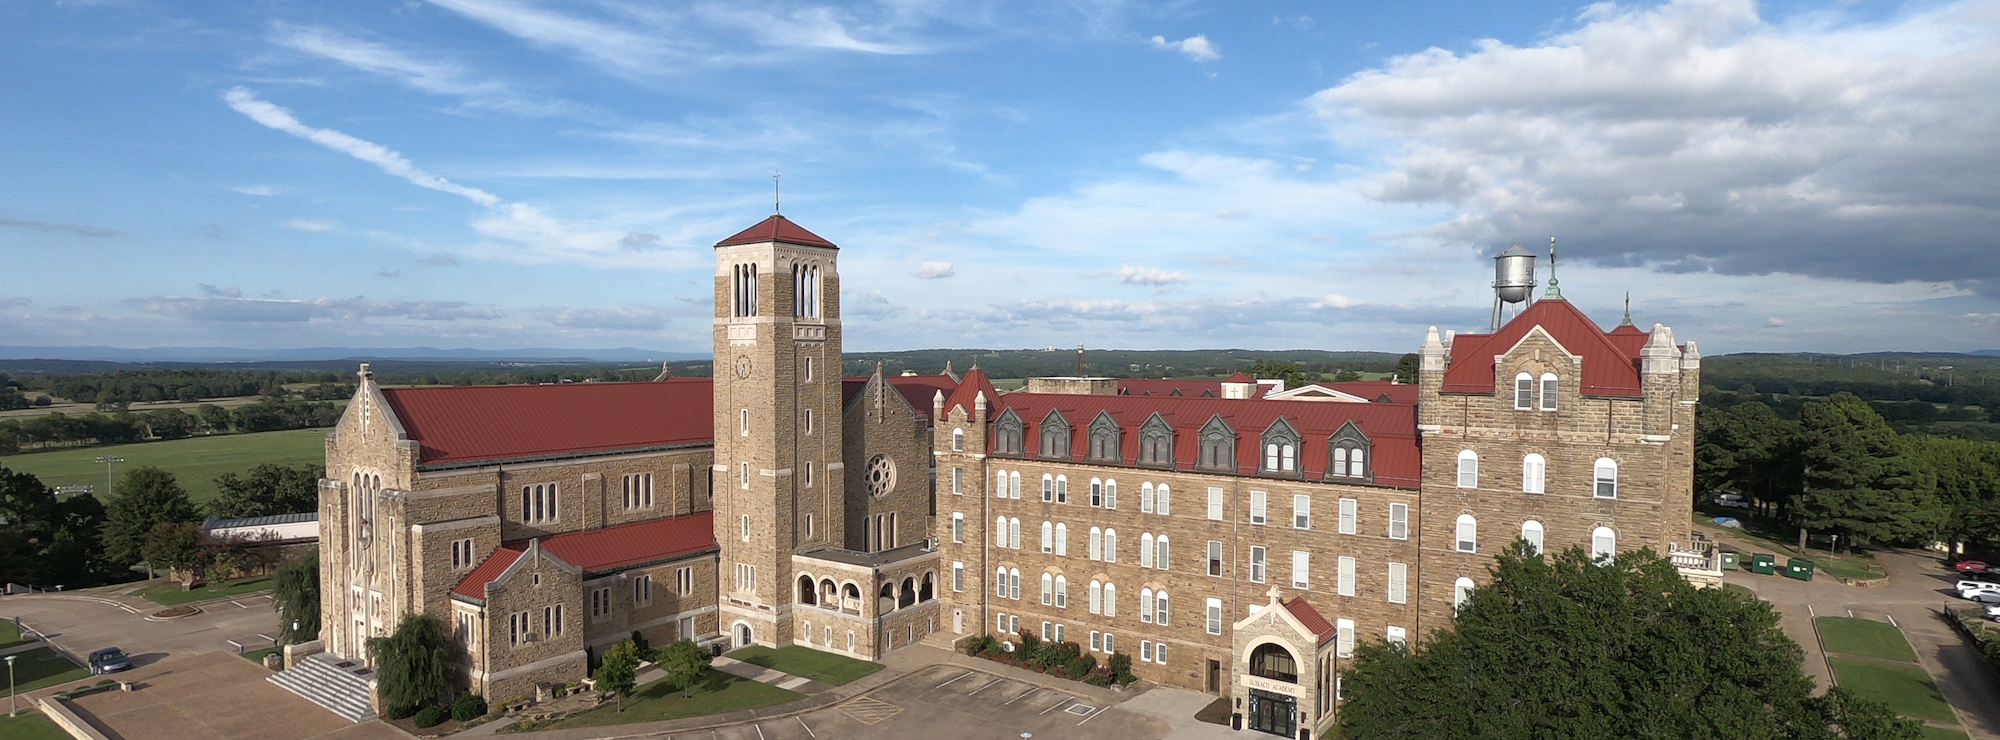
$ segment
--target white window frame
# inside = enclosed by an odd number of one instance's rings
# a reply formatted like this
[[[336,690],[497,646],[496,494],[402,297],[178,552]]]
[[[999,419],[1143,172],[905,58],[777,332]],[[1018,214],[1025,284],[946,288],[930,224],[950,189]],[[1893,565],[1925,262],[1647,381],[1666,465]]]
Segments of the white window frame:
[[[1222,601],[1217,598],[1207,598],[1206,603],[1206,619],[1205,630],[1207,634],[1218,635],[1222,634],[1222,616],[1223,612]]]
[[[1545,372],[1540,377],[1540,410],[1545,411],[1557,411],[1560,385],[1558,375]]]
[[[1616,460],[1606,457],[1602,457],[1595,460],[1593,464],[1593,497],[1600,499],[1616,499],[1618,495],[1618,464]]]
[[[1387,602],[1397,604],[1405,604],[1408,600],[1408,564],[1392,561],[1388,566],[1388,575]]]
[[[953,543],[964,543],[964,524],[965,520],[963,512],[953,512],[951,519],[951,535]]]
[[[1223,517],[1223,505],[1224,489],[1220,487],[1208,487],[1207,518],[1212,521],[1221,521]]]
[[[1523,476],[1522,489],[1524,493],[1533,494],[1544,494],[1546,490],[1546,458],[1538,453],[1530,453],[1524,456],[1522,466]]]
[[[1167,516],[1171,515],[1170,508],[1170,484],[1162,483],[1156,486],[1154,511],[1161,516]]]
[[[1339,556],[1338,561],[1337,586],[1337,594],[1346,597],[1356,596],[1357,564],[1356,558],[1349,556]]]
[[[1087,559],[1094,561],[1102,561],[1102,528],[1093,526],[1088,532]]]
[[[1067,557],[1067,530],[1066,523],[1060,522],[1055,523],[1055,549],[1053,554],[1060,557]]]
[[[1468,601],[1476,585],[1469,577],[1460,577],[1453,583],[1453,607],[1454,613],[1463,608]]]
[[[1393,540],[1408,540],[1408,517],[1409,507],[1407,503],[1389,503],[1388,537]]]
[[[1260,526],[1267,524],[1267,492],[1253,489],[1250,493],[1250,503],[1249,520],[1250,524]]]
[[[1151,532],[1142,532],[1138,561],[1139,567],[1148,569],[1153,568],[1155,539]]]
[[[1458,552],[1472,553],[1477,551],[1477,521],[1470,513],[1458,515],[1455,525],[1454,549]]]
[[[1350,619],[1337,619],[1337,637],[1336,656],[1343,658],[1351,658],[1354,654],[1356,639],[1356,623]]]
[[[1252,545],[1249,549],[1249,580],[1254,583],[1266,583],[1265,571],[1267,564],[1267,549],[1263,546]]]
[[[1358,499],[1342,498],[1339,502],[1339,533],[1345,535],[1353,535],[1358,533]]]
[[[965,569],[963,561],[954,561],[952,564],[952,583],[954,592],[964,592],[965,576]]]
[[[1103,562],[1108,563],[1116,563],[1117,539],[1115,529],[1107,528],[1104,534],[1104,539]]]
[[[1210,540],[1207,547],[1208,565],[1208,576],[1221,576],[1225,574],[1222,541]]]
[[[1054,532],[1053,523],[1045,520],[1041,525],[1041,534],[1040,549],[1043,554],[1052,554],[1054,547]]]
[[[1593,561],[1601,561],[1608,562],[1616,557],[1617,547],[1617,536],[1615,530],[1601,526],[1593,529],[1591,535],[1591,548]]]
[[[1515,377],[1514,400],[1513,406],[1514,410],[1533,410],[1535,406],[1535,393],[1536,383],[1533,375],[1527,372],[1519,372]]]
[[[1140,494],[1140,509],[1141,513],[1154,513],[1154,500],[1155,488],[1153,483],[1149,482],[1142,482]]]
[[[1529,543],[1536,554],[1540,554],[1544,551],[1545,529],[1541,523],[1535,520],[1526,520],[1522,525],[1521,538]]]
[[[1461,450],[1457,456],[1457,464],[1456,487],[1463,489],[1478,489],[1479,457],[1477,453],[1471,450]]]
[[[1294,550],[1292,554],[1292,588],[1303,590],[1310,588],[1310,551]]]
[[[1169,558],[1170,550],[1167,534],[1163,533],[1156,538],[1155,547],[1154,568],[1160,570],[1170,570],[1170,562]]]

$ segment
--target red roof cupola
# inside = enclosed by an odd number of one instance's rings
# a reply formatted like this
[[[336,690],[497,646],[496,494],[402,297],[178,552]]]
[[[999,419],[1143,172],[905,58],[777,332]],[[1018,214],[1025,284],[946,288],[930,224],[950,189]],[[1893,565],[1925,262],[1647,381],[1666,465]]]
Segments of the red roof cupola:
[[[720,247],[767,242],[779,242],[807,246],[837,249],[835,244],[811,232],[782,216],[774,214],[761,222],[719,242],[715,246]]]

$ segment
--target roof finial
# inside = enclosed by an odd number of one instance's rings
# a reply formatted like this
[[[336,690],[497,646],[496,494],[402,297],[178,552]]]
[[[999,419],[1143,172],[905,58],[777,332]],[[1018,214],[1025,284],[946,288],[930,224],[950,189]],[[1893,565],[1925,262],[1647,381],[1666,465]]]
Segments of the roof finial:
[[[1624,313],[1621,326],[1634,326],[1630,309],[1630,293],[1626,290],[1624,302]]]
[[[1551,236],[1550,240],[1551,246],[1551,258],[1550,277],[1545,298],[1550,299],[1562,299],[1559,287],[1559,282],[1556,276],[1556,237]]]
[[[781,215],[780,202],[780,191],[779,187],[780,183],[781,173],[774,171],[774,215]]]

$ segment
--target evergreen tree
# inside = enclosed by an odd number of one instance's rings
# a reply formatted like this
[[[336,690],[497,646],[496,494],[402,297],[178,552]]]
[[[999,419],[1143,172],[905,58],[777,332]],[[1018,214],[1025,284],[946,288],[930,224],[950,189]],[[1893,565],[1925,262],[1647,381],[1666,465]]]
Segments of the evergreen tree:
[[[405,617],[390,637],[370,638],[367,645],[377,668],[377,690],[383,706],[396,710],[433,705],[450,690],[455,644],[441,622],[428,614],[413,614]]]
[[[48,588],[60,585],[74,588],[92,585],[102,579],[102,560],[99,556],[103,506],[87,493],[60,498],[34,475],[0,466],[0,582],[12,582]]]
[[[107,510],[103,533],[105,556],[110,563],[121,566],[142,561],[146,536],[159,522],[191,523],[200,521],[200,514],[186,492],[175,480],[174,475],[156,467],[147,466],[131,469],[120,478]]]
[[[1942,515],[1934,493],[1936,476],[1869,404],[1850,393],[1843,392],[1805,406],[1800,418],[1800,461],[1802,465],[1802,489],[1793,510],[1805,529],[1840,535],[1843,544],[1915,542],[1934,535]]]
[[[1972,440],[1914,435],[1907,438],[1908,450],[1936,475],[1936,496],[1945,513],[1938,533],[1953,545],[1965,544],[1968,550],[1979,551],[2000,546],[2000,444]]]
[[[1536,555],[1521,542],[1497,558],[1490,585],[1476,589],[1448,629],[1437,630],[1414,650],[1399,643],[1363,645],[1342,674],[1345,703],[1340,712],[1341,736],[1352,739],[1399,738],[1511,739],[1544,738],[1727,738],[1747,740],[1916,740],[1917,724],[1896,718],[1880,705],[1849,695],[1814,698],[1812,681],[1802,670],[1803,651],[1782,632],[1776,612],[1766,603],[1725,589],[1698,589],[1684,580],[1670,562],[1647,550],[1627,552],[1600,566],[1579,546],[1551,556]]]
[[[1393,376],[1398,382],[1406,384],[1415,384],[1419,382],[1419,374],[1421,367],[1421,359],[1417,353],[1407,353],[1400,358],[1393,371]]]
[[[1760,402],[1745,402],[1726,407],[1703,406],[1698,409],[1696,441],[1696,482],[1701,491],[1733,490],[1744,494],[1767,506],[1788,505],[1798,487],[1797,441],[1798,424],[1781,418],[1770,407]]]

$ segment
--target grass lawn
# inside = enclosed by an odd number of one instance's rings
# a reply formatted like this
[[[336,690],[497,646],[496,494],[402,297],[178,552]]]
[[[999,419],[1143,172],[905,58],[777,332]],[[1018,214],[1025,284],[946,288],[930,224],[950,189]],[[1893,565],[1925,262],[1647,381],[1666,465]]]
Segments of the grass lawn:
[[[170,606],[224,596],[230,596],[267,590],[273,587],[270,577],[235,581],[225,588],[213,590],[206,586],[200,586],[188,591],[181,590],[180,584],[172,582],[140,589],[138,594],[156,603]]]
[[[14,673],[17,692],[24,693],[46,687],[89,677],[88,671],[72,662],[61,654],[47,647],[16,654]]]
[[[107,501],[105,466],[92,461],[100,455],[123,456],[126,461],[113,466],[115,474],[147,464],[172,472],[198,505],[218,495],[212,481],[223,472],[241,473],[258,464],[324,464],[326,429],[306,429],[248,434],[215,435],[175,440],[15,454],[0,459],[7,468],[33,474],[50,487],[75,484],[94,485],[100,501]]]
[[[10,647],[25,642],[21,633],[11,618],[0,619],[0,648]]]
[[[748,680],[710,669],[690,691],[687,700],[663,681],[655,681],[643,687],[632,697],[626,699],[624,712],[617,712],[615,701],[541,729],[599,726],[673,719],[695,716],[712,715],[784,703],[803,698],[801,694]]]
[[[1921,729],[1924,740],[1970,740],[1969,735],[1961,730],[1926,726]]]
[[[1776,555],[1781,578],[1784,566],[1791,557],[1800,557],[1813,561],[1820,572],[1816,576],[1830,576],[1854,579],[1880,578],[1884,575],[1879,569],[1871,570],[1876,564],[1875,559],[1866,552],[1851,554],[1835,554],[1822,549],[1809,548],[1802,557],[1796,549],[1797,531],[1775,533],[1752,527],[1752,522],[1745,516],[1738,517],[1746,526],[1742,529],[1721,528],[1712,521],[1717,514],[1698,512],[1692,518],[1696,525],[1755,541],[1761,547],[1742,554],[1742,561],[1748,563],[1752,552],[1764,552]]]
[[[4,713],[0,713],[0,737],[9,740],[70,740],[71,736],[36,710],[24,707],[18,717],[8,718]]]
[[[1827,652],[1905,662],[1916,662],[1917,656],[1898,628],[1890,624],[1866,619],[1842,617],[1818,617],[1815,621],[1822,642]]]
[[[283,647],[270,647],[257,650],[249,651],[239,654],[247,660],[262,666],[265,656],[276,653],[280,653]]]
[[[1907,717],[1956,723],[1957,719],[1935,686],[1925,669],[1915,664],[1894,663],[1863,658],[1829,657],[1828,661],[1840,686],[1850,689],[1861,695],[1887,703],[1897,713]]]
[[[882,664],[858,660],[798,645],[793,645],[774,649],[762,646],[750,646],[730,653],[729,657],[751,664],[838,686],[871,674],[884,668]]]

